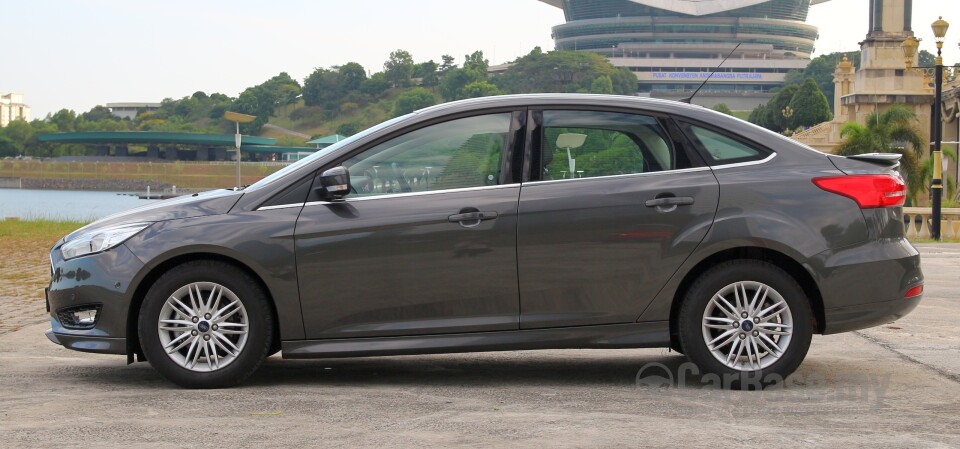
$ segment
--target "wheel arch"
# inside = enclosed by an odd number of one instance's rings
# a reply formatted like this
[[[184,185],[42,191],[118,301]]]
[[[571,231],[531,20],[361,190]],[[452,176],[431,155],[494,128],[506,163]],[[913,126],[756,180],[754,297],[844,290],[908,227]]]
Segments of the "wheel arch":
[[[709,269],[721,263],[733,260],[757,260],[770,263],[783,270],[794,279],[801,288],[808,299],[815,333],[823,334],[825,325],[825,320],[823,299],[817,283],[807,269],[800,263],[791,257],[774,249],[759,247],[737,247],[723,250],[713,254],[699,261],[684,277],[675,291],[670,310],[670,333],[671,347],[679,348],[678,325],[678,318],[683,299],[687,291],[696,279]]]
[[[135,355],[140,361],[147,360],[140,345],[139,336],[137,329],[140,310],[147,293],[150,288],[161,276],[175,267],[186,263],[200,260],[219,261],[233,266],[250,275],[264,292],[271,309],[273,320],[273,332],[271,346],[271,353],[280,348],[280,329],[276,303],[271,292],[262,276],[246,264],[235,258],[217,252],[191,252],[172,256],[149,268],[137,285],[131,298],[126,324],[127,346],[128,361],[132,361]]]

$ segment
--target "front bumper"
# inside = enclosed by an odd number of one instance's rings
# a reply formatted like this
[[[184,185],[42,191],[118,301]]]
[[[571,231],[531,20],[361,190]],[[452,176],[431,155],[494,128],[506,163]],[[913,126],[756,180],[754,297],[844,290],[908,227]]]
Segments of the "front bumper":
[[[47,292],[47,300],[51,317],[51,330],[46,334],[53,342],[78,351],[114,354],[127,354],[127,330],[131,299],[133,295],[132,285],[144,264],[123,244],[108,251],[64,261],[56,248],[51,252],[52,276]],[[83,329],[67,326],[58,319],[58,311],[85,305],[96,305],[100,307],[95,321],[90,328]]]

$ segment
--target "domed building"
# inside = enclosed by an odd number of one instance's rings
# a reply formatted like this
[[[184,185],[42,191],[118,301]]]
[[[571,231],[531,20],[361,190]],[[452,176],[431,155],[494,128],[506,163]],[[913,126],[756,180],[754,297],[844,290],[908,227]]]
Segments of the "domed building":
[[[690,96],[726,56],[730,57],[697,95],[697,103],[709,106],[722,102],[735,109],[748,110],[772,98],[771,90],[782,85],[788,71],[804,69],[809,63],[818,34],[817,28],[805,23],[810,5],[828,0],[540,0],[564,10],[566,23],[554,27],[552,35],[558,50],[584,50],[604,54],[616,66],[627,67],[637,75],[639,95],[671,99],[682,99]]]

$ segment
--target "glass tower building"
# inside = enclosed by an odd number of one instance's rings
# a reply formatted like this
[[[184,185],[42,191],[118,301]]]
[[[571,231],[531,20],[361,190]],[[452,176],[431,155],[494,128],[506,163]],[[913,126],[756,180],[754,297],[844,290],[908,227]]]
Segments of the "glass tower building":
[[[566,22],[552,29],[557,50],[582,50],[605,54],[615,66],[627,67],[638,76],[638,95],[675,99],[687,98],[726,57],[730,57],[697,95],[697,103],[708,105],[724,102],[734,109],[750,109],[772,97],[771,90],[782,85],[788,71],[806,68],[818,36],[816,28],[805,23],[810,5],[828,0],[540,0],[564,10]]]

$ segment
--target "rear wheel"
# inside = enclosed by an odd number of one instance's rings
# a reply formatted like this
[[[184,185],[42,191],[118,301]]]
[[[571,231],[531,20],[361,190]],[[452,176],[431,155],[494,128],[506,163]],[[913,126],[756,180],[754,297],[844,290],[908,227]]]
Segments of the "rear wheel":
[[[681,308],[678,325],[681,346],[688,358],[706,372],[719,375],[725,380],[723,384],[734,388],[748,388],[784,379],[796,370],[806,355],[812,336],[812,326],[808,300],[796,281],[781,269],[767,262],[752,260],[738,260],[717,265],[701,275],[688,290]]]
[[[139,315],[138,332],[142,347],[151,365],[167,379],[181,386],[189,388],[220,388],[236,385],[253,373],[271,349],[272,321],[271,311],[264,292],[248,274],[232,265],[215,261],[194,261],[175,267],[160,277],[148,292]]]

